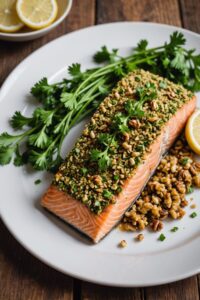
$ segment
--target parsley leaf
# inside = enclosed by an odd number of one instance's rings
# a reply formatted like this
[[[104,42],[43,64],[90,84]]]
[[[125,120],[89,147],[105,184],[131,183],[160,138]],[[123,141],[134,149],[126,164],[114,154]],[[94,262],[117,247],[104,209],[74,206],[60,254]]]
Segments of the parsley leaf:
[[[42,130],[38,133],[37,133],[30,135],[28,140],[29,144],[37,147],[38,148],[44,149],[45,148],[50,144],[51,140],[45,132],[44,128],[43,130]]]
[[[170,42],[168,46],[168,47],[173,48],[180,46],[186,45],[185,44],[186,40],[184,36],[181,32],[175,31],[174,33],[170,35]]]
[[[155,87],[155,85],[151,83],[147,83],[145,88],[143,87],[138,87],[136,90],[136,94],[137,100],[128,100],[125,104],[125,109],[130,117],[137,117],[139,118],[144,116],[143,105],[146,101],[150,101],[156,98],[157,97],[157,93]]]
[[[143,39],[138,42],[140,43],[138,43],[136,48],[134,49],[138,52],[141,52],[146,50],[148,45],[148,41],[144,39]]]
[[[81,65],[78,63],[73,63],[72,65],[68,67],[68,71],[71,76],[76,77],[82,75],[81,69]]]
[[[63,92],[61,95],[61,102],[65,104],[63,105],[70,110],[71,110],[75,109],[77,105],[76,98],[73,93]]]
[[[118,146],[117,140],[116,142],[115,136],[112,135],[107,133],[101,133],[98,137],[98,139],[99,143],[105,145],[103,146],[116,147]]]
[[[141,40],[130,55],[123,57],[118,55],[118,49],[109,50],[105,45],[93,56],[96,63],[105,63],[105,66],[100,66],[82,71],[79,63],[72,64],[68,69],[69,74],[69,78],[64,78],[62,81],[50,84],[45,76],[31,88],[31,94],[36,98],[37,102],[35,102],[36,107],[31,117],[24,116],[21,112],[17,111],[12,117],[10,122],[13,128],[19,130],[23,130],[21,134],[14,136],[8,133],[4,133],[0,135],[0,164],[8,164],[15,156],[14,163],[18,165],[24,162],[29,163],[36,169],[43,169],[55,171],[62,160],[61,155],[62,144],[66,135],[72,127],[94,111],[109,92],[115,86],[119,79],[135,69],[140,68],[147,70],[180,84],[192,91],[200,91],[200,54],[196,53],[194,49],[189,49],[185,48],[185,38],[182,33],[175,31],[170,37],[168,42],[153,48],[149,48],[147,40]],[[125,112],[117,114],[113,119],[113,123],[111,127],[111,135],[116,137],[112,139],[108,136],[99,137],[97,144],[97,152],[92,155],[97,164],[100,169],[104,170],[111,165],[110,154],[114,147],[117,147],[116,139],[119,134],[123,134],[129,131],[129,119],[135,116],[139,118],[144,116],[144,102],[154,100],[157,96],[155,88],[152,83],[147,83],[146,87],[138,87],[134,101],[128,101],[125,107]],[[19,153],[18,149],[22,144],[25,149],[22,155]],[[159,88],[165,88],[165,84],[161,82]],[[138,157],[135,163],[139,163]],[[138,83],[141,79],[137,77]]]
[[[38,121],[43,123],[47,127],[52,124],[53,120],[54,112],[53,110],[46,110],[42,108],[40,108],[40,107],[36,109],[33,114],[33,117],[37,123]]]
[[[40,99],[41,99],[46,96],[52,94],[50,93],[54,92],[54,87],[48,84],[47,78],[42,78],[41,80],[34,85],[31,89],[31,94],[34,96],[39,98]]]
[[[20,166],[24,165],[25,162],[24,157],[24,156],[20,154],[19,150],[19,146],[17,145],[15,152],[14,165],[16,166]]]
[[[113,193],[111,191],[107,190],[103,190],[103,197],[105,197],[107,199],[111,199],[113,195]]]
[[[118,131],[122,133],[128,132],[129,130],[128,123],[129,117],[124,115],[125,114],[119,113],[118,113],[114,116],[112,124],[113,129]]]
[[[38,152],[34,150],[31,150],[28,156],[28,160],[33,166],[36,170],[43,170],[47,169],[48,165],[49,158],[48,156],[48,152],[44,151],[46,152]]]
[[[56,95],[57,90],[56,86],[48,84],[47,78],[42,78],[41,80],[34,85],[31,89],[31,94],[35,97],[43,104],[46,109],[51,108],[55,106],[57,101],[55,97]]]
[[[1,134],[0,137],[0,148],[1,146],[6,147],[12,144],[20,139],[21,135],[15,136],[11,135],[6,132],[5,132]]]
[[[112,49],[111,53],[106,46],[102,46],[100,51],[97,52],[94,56],[94,58],[93,56],[95,62],[97,63],[110,62],[110,63],[114,62],[117,56],[118,49]]]
[[[20,130],[21,129],[25,126],[30,124],[30,123],[32,119],[33,118],[29,118],[22,115],[20,111],[16,111],[14,115],[12,117],[10,121],[12,128]]]
[[[15,153],[16,148],[14,147],[5,146],[1,146],[0,149],[0,165],[4,165],[9,164],[12,158],[14,153]]]
[[[97,149],[93,149],[91,152],[90,157],[91,161],[96,162],[97,162],[99,170],[103,172],[104,171],[110,166],[111,162],[110,157],[109,157],[107,152],[108,152],[107,148],[105,151],[101,151]]]

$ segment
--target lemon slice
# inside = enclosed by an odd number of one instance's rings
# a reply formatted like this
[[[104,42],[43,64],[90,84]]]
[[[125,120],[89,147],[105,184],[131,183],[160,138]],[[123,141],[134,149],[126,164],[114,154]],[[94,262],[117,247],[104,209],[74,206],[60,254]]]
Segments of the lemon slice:
[[[54,0],[17,0],[16,8],[17,10],[18,15],[22,22],[32,29],[40,29],[46,27],[52,23],[55,19],[57,15],[58,8],[57,6],[57,2]]]
[[[0,31],[11,33],[17,31],[23,27],[23,24],[19,18],[16,11],[16,1],[14,0],[0,0]]]
[[[199,109],[193,113],[189,119],[186,126],[185,132],[187,141],[192,150],[196,153],[200,155],[200,109]]]

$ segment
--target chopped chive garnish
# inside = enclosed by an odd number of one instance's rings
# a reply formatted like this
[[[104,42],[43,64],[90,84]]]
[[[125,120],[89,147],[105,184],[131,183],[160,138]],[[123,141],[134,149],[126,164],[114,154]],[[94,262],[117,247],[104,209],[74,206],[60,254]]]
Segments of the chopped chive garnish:
[[[180,162],[184,167],[188,162],[189,160],[189,158],[185,157],[181,159]]]
[[[160,81],[159,86],[161,88],[165,89],[167,87],[167,83],[164,81]]]
[[[119,178],[119,176],[118,175],[114,175],[114,179],[116,182]]]
[[[191,185],[187,190],[187,194],[189,194],[193,192],[194,190],[194,189]]]
[[[195,218],[197,215],[196,211],[195,213],[194,211],[190,216],[191,218]]]
[[[36,180],[35,180],[34,184],[37,185],[41,183],[41,181],[42,180],[38,179]]]
[[[104,190],[103,193],[103,195],[106,199],[110,199],[113,195],[113,193],[108,190]]]
[[[88,169],[84,167],[82,169],[81,167],[81,172],[84,176],[85,175],[88,173]]]
[[[166,238],[164,234],[160,234],[159,238],[157,239],[160,241],[164,241]]]
[[[173,227],[171,230],[171,232],[174,232],[178,231],[179,228],[177,227]]]

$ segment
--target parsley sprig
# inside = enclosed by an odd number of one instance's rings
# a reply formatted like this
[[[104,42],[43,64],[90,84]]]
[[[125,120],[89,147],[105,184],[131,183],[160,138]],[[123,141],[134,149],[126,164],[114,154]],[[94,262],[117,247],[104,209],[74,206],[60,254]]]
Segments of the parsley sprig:
[[[92,162],[96,162],[100,171],[102,172],[106,170],[111,164],[111,160],[109,154],[111,151],[112,153],[112,149],[118,147],[118,144],[116,138],[116,134],[115,134],[101,133],[98,138],[98,142],[103,150],[95,149],[92,150],[90,155],[90,159]]]
[[[71,65],[68,70],[70,76],[60,82],[50,84],[46,78],[43,78],[32,87],[31,93],[38,101],[37,107],[31,116],[24,116],[21,112],[16,111],[12,118],[10,123],[14,130],[21,131],[13,136],[5,132],[0,135],[0,165],[4,165],[10,163],[13,158],[16,166],[29,163],[37,170],[56,170],[62,160],[61,155],[62,144],[65,137],[72,127],[85,117],[93,112],[94,110],[115,85],[117,81],[128,73],[136,68],[142,68],[181,84],[192,91],[196,91],[200,90],[200,55],[195,53],[194,49],[189,50],[185,48],[186,41],[182,33],[174,32],[170,37],[169,42],[157,47],[148,48],[148,40],[141,40],[129,56],[125,57],[120,56],[117,49],[110,50],[104,45],[94,56],[94,62],[104,64],[95,68],[83,71],[81,69],[81,65],[77,63]],[[128,103],[126,108],[128,114],[132,111],[136,117],[142,117],[143,113],[142,107],[145,101],[144,91],[140,89],[137,94],[142,100],[135,104]],[[108,146],[103,150],[104,154],[97,149],[93,152],[93,156],[103,168],[110,165]],[[121,132],[128,130],[128,118],[125,114],[116,116],[118,126]],[[148,97],[154,97],[153,91]]]
[[[136,99],[129,100],[125,102],[124,113],[120,112],[115,115],[111,127],[111,133],[104,133],[100,134],[98,138],[98,142],[103,150],[95,149],[91,150],[90,160],[97,163],[99,171],[102,172],[106,170],[111,164],[111,160],[109,154],[113,152],[113,146],[114,148],[118,147],[118,143],[117,138],[121,139],[121,135],[129,131],[130,131],[128,123],[131,118],[136,117],[143,117],[144,113],[143,106],[145,102],[153,100],[157,97],[156,89],[155,85],[151,83],[147,83],[144,87],[139,87],[136,91]]]

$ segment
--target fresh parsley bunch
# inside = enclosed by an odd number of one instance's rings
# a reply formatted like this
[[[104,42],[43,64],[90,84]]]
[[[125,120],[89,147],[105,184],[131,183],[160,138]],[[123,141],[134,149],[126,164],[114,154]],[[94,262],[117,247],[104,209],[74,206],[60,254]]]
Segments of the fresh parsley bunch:
[[[188,50],[184,47],[186,41],[182,33],[174,32],[170,37],[169,42],[157,47],[148,48],[148,40],[141,40],[133,51],[129,57],[121,57],[118,53],[118,49],[114,49],[110,52],[105,45],[94,56],[94,61],[105,65],[82,72],[80,64],[73,64],[68,69],[70,77],[54,84],[49,84],[47,78],[42,79],[32,87],[31,93],[38,101],[38,105],[33,113],[31,117],[24,116],[21,112],[16,111],[10,122],[13,129],[20,133],[12,135],[5,132],[0,135],[0,165],[6,165],[13,159],[16,166],[29,163],[37,170],[44,170],[55,171],[62,161],[61,152],[62,143],[69,130],[82,119],[92,113],[117,82],[121,78],[136,68],[142,68],[181,84],[192,91],[196,91],[200,90],[200,55],[195,54],[195,49]],[[142,100],[134,107],[129,103],[125,109],[138,117],[143,114],[142,110],[142,106],[145,101],[143,91],[137,91]],[[110,163],[109,156],[107,150],[106,142],[104,140],[105,152],[103,157],[98,151],[93,152],[93,158],[97,160],[105,169]],[[127,129],[127,116],[118,116],[117,124],[122,131]],[[153,93],[150,97],[154,97]],[[106,159],[101,159],[106,156]]]

